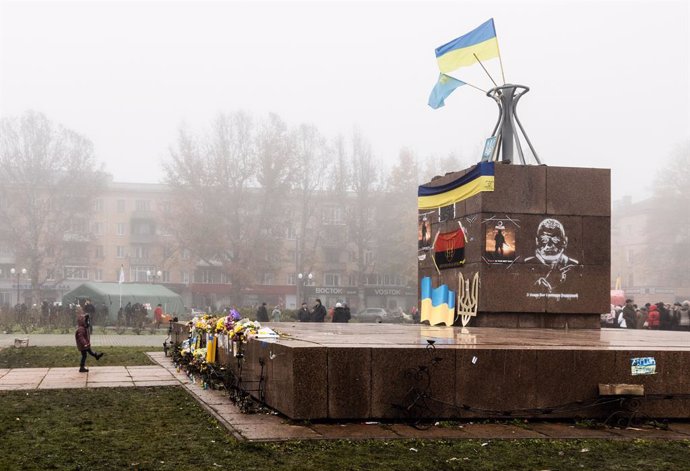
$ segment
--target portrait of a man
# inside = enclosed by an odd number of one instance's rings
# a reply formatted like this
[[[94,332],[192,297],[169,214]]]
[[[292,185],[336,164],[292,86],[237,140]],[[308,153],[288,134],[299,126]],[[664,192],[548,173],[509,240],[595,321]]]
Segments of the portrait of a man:
[[[547,268],[546,274],[538,278],[535,284],[551,292],[555,283],[562,283],[566,281],[568,271],[573,267],[579,264],[577,260],[570,257],[565,254],[568,245],[568,241],[563,224],[557,220],[552,218],[548,218],[541,221],[538,227],[537,234],[535,241],[536,246],[535,251],[535,255],[524,259],[528,263],[538,261]]]

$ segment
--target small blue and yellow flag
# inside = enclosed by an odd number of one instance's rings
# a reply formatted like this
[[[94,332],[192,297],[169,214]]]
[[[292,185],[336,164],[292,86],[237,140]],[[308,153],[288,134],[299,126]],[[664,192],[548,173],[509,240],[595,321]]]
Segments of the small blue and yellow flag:
[[[490,19],[472,31],[437,48],[435,52],[440,71],[444,73],[450,72],[459,68],[472,65],[478,61],[475,55],[481,60],[486,60],[499,57],[499,51],[493,19]]]
[[[421,321],[428,321],[431,326],[442,324],[449,326],[453,325],[455,318],[455,305],[456,293],[450,290],[446,284],[442,285],[436,288],[432,287],[431,277],[423,277],[420,284],[421,290]]]
[[[427,104],[434,109],[437,109],[445,105],[444,100],[457,88],[465,84],[465,83],[448,75],[441,73],[436,84],[432,90]]]

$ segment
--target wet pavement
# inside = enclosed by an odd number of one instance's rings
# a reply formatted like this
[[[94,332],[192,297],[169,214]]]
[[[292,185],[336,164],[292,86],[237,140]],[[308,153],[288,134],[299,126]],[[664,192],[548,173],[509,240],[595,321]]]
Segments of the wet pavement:
[[[265,324],[282,334],[281,338],[267,341],[289,345],[298,341],[312,346],[331,347],[345,347],[387,348],[425,345],[432,340],[437,348],[464,349],[511,349],[570,350],[574,348],[581,350],[627,350],[690,351],[690,332],[628,329],[555,329],[525,328],[519,329],[475,327],[455,328],[409,324],[361,324],[305,323],[284,322]]]

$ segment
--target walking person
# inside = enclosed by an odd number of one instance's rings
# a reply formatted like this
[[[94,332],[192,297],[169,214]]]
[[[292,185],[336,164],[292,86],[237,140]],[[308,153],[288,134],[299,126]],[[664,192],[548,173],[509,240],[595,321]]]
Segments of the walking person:
[[[279,305],[276,305],[272,311],[271,315],[273,323],[274,322],[280,322],[281,318],[281,312],[279,308]]]
[[[269,319],[266,306],[266,302],[263,302],[259,308],[258,309],[256,315],[256,320],[259,322],[267,322],[270,320]]]
[[[84,314],[84,312],[81,306],[77,306],[77,329],[75,335],[76,344],[81,353],[80,367],[79,372],[86,372],[90,371],[85,366],[87,355],[87,353],[99,360],[103,355],[103,353],[94,353],[91,349],[90,338],[90,334],[88,326],[88,316]]]
[[[154,311],[154,319],[156,328],[157,330],[160,326],[161,322],[162,322],[163,314],[162,304],[159,303],[156,307]]]

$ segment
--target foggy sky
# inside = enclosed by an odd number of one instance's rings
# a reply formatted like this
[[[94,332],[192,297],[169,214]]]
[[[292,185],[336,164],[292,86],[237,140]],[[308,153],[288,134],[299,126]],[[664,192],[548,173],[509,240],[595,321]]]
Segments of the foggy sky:
[[[447,99],[445,107],[434,111],[425,104],[438,75],[434,49],[494,17],[506,81],[531,87],[516,110],[542,161],[549,165],[612,168],[612,198],[630,194],[635,201],[648,196],[653,175],[678,144],[689,138],[689,14],[687,2],[618,1],[542,2],[292,2],[42,2],[0,1],[0,116],[16,116],[31,108],[93,140],[98,158],[118,181],[157,182],[162,176],[161,165],[182,123],[202,132],[217,113],[244,110],[259,118],[274,111],[292,126],[307,122],[315,125],[327,136],[350,135],[355,125],[372,143],[377,158],[389,164],[395,161],[401,147],[409,147],[420,157],[456,152],[469,163],[479,160],[484,139],[490,135],[497,118],[496,104],[479,91],[463,86]],[[450,74],[487,90],[492,83],[477,67]],[[499,60],[486,63],[495,80],[500,81]]]

